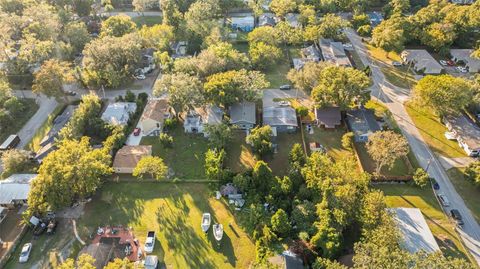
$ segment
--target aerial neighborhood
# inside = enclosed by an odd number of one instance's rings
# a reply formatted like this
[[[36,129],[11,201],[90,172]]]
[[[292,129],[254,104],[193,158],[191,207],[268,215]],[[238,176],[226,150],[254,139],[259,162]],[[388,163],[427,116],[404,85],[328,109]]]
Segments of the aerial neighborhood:
[[[476,0],[146,0],[78,0],[72,1],[0,0],[1,47],[0,60],[0,269],[36,268],[73,269],[297,268],[322,269],[433,268],[472,269],[480,267],[480,1]]]

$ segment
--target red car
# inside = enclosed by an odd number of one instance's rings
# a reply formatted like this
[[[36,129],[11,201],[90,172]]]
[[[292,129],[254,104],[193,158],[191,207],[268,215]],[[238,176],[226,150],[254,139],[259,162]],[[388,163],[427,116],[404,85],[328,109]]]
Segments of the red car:
[[[447,64],[450,66],[455,66],[455,62],[451,60],[447,60]]]
[[[139,136],[141,129],[139,128],[135,128],[133,132],[134,137],[135,136]]]

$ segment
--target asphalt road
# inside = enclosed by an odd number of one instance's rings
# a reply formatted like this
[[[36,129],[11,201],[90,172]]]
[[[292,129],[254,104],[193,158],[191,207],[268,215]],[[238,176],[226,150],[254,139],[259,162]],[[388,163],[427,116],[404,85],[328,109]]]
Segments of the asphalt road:
[[[462,227],[457,229],[463,242],[478,264],[480,265],[480,227],[470,211],[465,204],[463,199],[456,191],[444,169],[423,139],[419,131],[412,121],[402,104],[409,98],[409,89],[398,88],[387,81],[379,66],[372,62],[366,48],[361,39],[352,29],[347,29],[346,33],[357,52],[364,65],[369,65],[372,71],[372,77],[374,84],[371,89],[373,97],[383,102],[392,113],[403,134],[407,139],[413,152],[421,166],[426,169],[430,176],[436,180],[440,186],[440,190],[436,193],[444,193],[450,202],[450,207],[443,208],[447,212],[454,208],[459,210],[465,223]]]

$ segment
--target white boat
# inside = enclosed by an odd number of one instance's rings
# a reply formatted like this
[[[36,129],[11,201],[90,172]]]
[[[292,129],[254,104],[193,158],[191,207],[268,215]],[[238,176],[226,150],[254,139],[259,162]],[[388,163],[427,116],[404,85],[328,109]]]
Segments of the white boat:
[[[223,229],[223,225],[221,224],[214,224],[213,227],[213,234],[215,238],[217,241],[221,241],[222,237],[223,237],[224,230]]]
[[[208,230],[211,224],[211,217],[210,213],[204,213],[202,216],[202,224],[201,222],[202,231],[206,233]]]

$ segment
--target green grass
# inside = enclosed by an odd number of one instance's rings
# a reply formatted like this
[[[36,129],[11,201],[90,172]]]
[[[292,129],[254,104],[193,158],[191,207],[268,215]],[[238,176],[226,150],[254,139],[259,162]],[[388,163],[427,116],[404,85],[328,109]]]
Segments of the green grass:
[[[367,44],[365,44],[369,52],[371,57],[372,57],[376,60],[381,62],[385,64],[391,64],[392,61],[396,61],[401,62],[402,60],[399,54],[395,52],[389,52],[387,55],[387,52],[380,48],[377,48],[371,45]]]
[[[274,175],[281,176],[286,175],[288,171],[288,157],[291,150],[294,144],[298,143],[302,144],[302,140],[300,130],[296,130],[298,131],[294,133],[278,133],[275,142],[278,146],[277,147],[277,153],[271,155],[266,157],[265,158]]]
[[[439,118],[429,111],[425,109],[419,108],[413,105],[414,104],[406,103],[405,107],[412,120],[422,135],[426,143],[437,153],[446,157],[454,158],[457,157],[465,157],[466,155],[464,151],[460,147],[456,141],[449,140],[445,137],[444,133],[448,131],[444,124],[441,123]]]
[[[375,163],[370,156],[367,151],[365,143],[357,143],[356,145],[357,153],[361,162],[363,169],[368,172],[372,173],[376,171],[376,167]],[[411,175],[413,171],[409,171],[408,167],[404,160],[400,158],[396,160],[391,170],[386,167],[382,168],[380,174],[386,176],[404,176]]]
[[[87,205],[85,212],[78,224],[83,236],[92,232],[100,225],[122,225],[126,227],[132,227],[135,235],[143,246],[147,231],[152,230],[156,231],[157,239],[153,254],[157,255],[165,268],[248,268],[255,259],[255,248],[254,244],[247,234],[237,225],[236,218],[223,200],[216,200],[205,184],[186,183],[182,184],[163,184],[142,182],[144,183],[107,183],[93,201]],[[218,222],[224,225],[224,234],[221,244],[217,245],[210,230],[207,236],[200,230],[201,217],[203,212],[210,212],[213,218],[212,223]]]
[[[348,52],[351,56],[353,60],[355,67],[360,70],[363,70],[365,67],[358,54],[355,50],[350,50],[352,51],[348,51]]]
[[[380,185],[375,185],[374,188],[382,190],[386,197],[387,206],[392,207],[396,207],[419,208],[422,212],[432,233],[444,255],[466,259],[465,251],[454,229],[454,224],[445,215],[439,205],[435,197],[431,188],[427,188],[421,189],[415,186],[408,184],[384,184]]]
[[[183,179],[205,179],[204,165],[205,153],[209,148],[207,139],[201,134],[185,134],[182,121],[178,125],[167,133],[172,136],[174,141],[172,147],[168,148],[163,147],[158,137],[143,137],[141,141],[141,145],[152,145],[153,156],[159,156],[164,159],[166,165],[174,171],[174,178],[177,177]]]
[[[398,87],[410,89],[414,87],[416,84],[416,80],[413,75],[410,71],[408,71],[406,66],[399,67],[389,66],[383,66],[385,67],[381,67],[381,69],[387,80],[394,85]]]
[[[286,52],[285,49],[282,49],[284,55],[279,62],[271,66],[264,71],[266,78],[270,83],[270,88],[279,88],[281,85],[290,84],[290,83],[286,77],[287,73],[291,70],[291,61]],[[289,50],[290,57],[295,57],[299,56],[299,49],[296,47],[288,47],[288,52]]]
[[[245,141],[246,135],[244,131],[239,130],[233,133],[232,141],[226,146],[226,155],[225,166],[229,168],[234,172],[239,173],[244,172],[248,170],[253,168],[257,160],[251,148]]]
[[[233,42],[232,44],[234,48],[240,52],[242,52],[248,54],[249,48],[248,44],[247,42],[243,42],[237,41],[238,42]]]
[[[144,25],[148,26],[152,26],[157,24],[161,24],[162,22],[162,17],[160,16],[141,16],[131,19],[138,25],[136,26],[140,28]]]
[[[352,152],[343,148],[341,142],[342,136],[347,131],[343,128],[337,128],[333,130],[329,130],[323,129],[317,127],[313,127],[315,132],[312,134],[304,133],[307,146],[307,150],[309,147],[309,143],[317,142],[324,146],[328,155],[334,159],[337,160],[351,156]]]
[[[65,108],[66,106],[63,104],[59,104],[55,109],[48,117],[47,119],[42,125],[35,133],[35,134],[32,139],[25,147],[25,149],[36,152],[40,149],[40,143],[43,138],[49,131],[52,128],[54,120]]]
[[[480,222],[480,191],[479,187],[472,182],[468,180],[464,177],[464,169],[460,168],[450,168],[447,172],[451,181],[454,186],[456,190],[464,200],[467,206],[472,213],[472,215],[476,218],[477,222]]]
[[[0,135],[0,143],[2,143],[8,136],[12,134],[16,134],[28,121],[31,117],[35,114],[39,107],[36,103],[34,99],[27,99],[19,98],[19,101],[23,103],[25,107],[25,111],[23,112],[19,116],[15,117],[11,124],[10,123],[9,128],[1,128]]]

